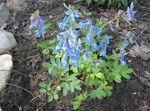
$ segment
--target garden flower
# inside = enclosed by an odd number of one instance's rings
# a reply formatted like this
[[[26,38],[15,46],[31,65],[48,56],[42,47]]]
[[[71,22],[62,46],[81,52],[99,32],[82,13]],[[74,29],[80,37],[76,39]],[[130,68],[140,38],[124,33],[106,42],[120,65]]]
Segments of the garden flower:
[[[92,29],[96,36],[99,37],[99,36],[102,31],[103,30],[94,26],[91,26]]]
[[[66,37],[65,36],[62,48],[63,53],[64,52],[66,52],[69,47],[68,46],[68,42]]]
[[[131,37],[129,39],[131,45],[132,43],[132,46],[135,42],[134,34],[132,33]]]
[[[130,6],[131,7],[127,7],[126,15],[125,15],[124,19],[128,22],[132,21],[136,12],[137,11],[132,10],[134,9],[134,6],[133,1]]]
[[[66,18],[65,16],[63,20],[58,22],[58,25],[59,29],[64,30],[65,30],[67,26],[69,21],[69,17],[66,16]]]
[[[35,16],[31,16],[30,20],[31,18],[31,23],[29,27],[30,29],[34,29],[38,28],[37,29],[35,32],[35,34],[36,38],[40,38],[42,34],[44,34],[46,31],[44,27],[44,20],[42,20],[42,18],[40,16],[36,17]]]
[[[112,23],[109,23],[109,27],[112,32],[116,31],[115,30],[113,26],[112,27]]]
[[[122,51],[120,53],[120,62],[122,65],[126,65],[126,61],[124,59],[124,55]]]
[[[107,43],[101,43],[102,47],[102,49],[100,53],[100,57],[101,56],[105,57],[106,56],[107,48]]]
[[[108,36],[107,34],[104,36],[106,44],[109,44],[110,42],[110,36]]]
[[[94,39],[95,36],[99,37],[99,36],[102,31],[102,30],[94,26],[91,26],[88,33],[86,38],[85,39],[85,43],[89,45],[92,44],[93,45],[93,49],[96,50],[98,50],[98,45],[97,45],[95,40]],[[93,35],[93,33],[94,33],[94,34]],[[95,47],[95,48],[94,49],[94,47]]]
[[[92,52],[87,49],[85,49],[83,56],[84,63],[85,62],[89,61],[88,60],[88,56],[92,55]]]
[[[94,51],[95,51],[99,50],[100,46],[99,48],[99,44],[98,46],[96,42],[93,37],[92,39],[91,37],[91,44]]]
[[[79,66],[79,63],[76,57],[74,56],[69,57],[71,58],[71,60],[72,64],[75,68]]]
[[[127,37],[125,36],[122,46],[121,50],[124,50],[127,46]]]
[[[63,38],[59,41],[58,45],[55,46],[54,49],[55,52],[59,52],[61,49],[63,45],[64,40],[63,39]]]
[[[68,56],[68,52],[66,51],[63,56],[61,60],[61,66],[65,69],[67,69],[67,64],[68,66],[67,62]]]
[[[90,19],[86,19],[86,22],[79,22],[78,25],[80,28],[85,28],[86,29],[90,26],[92,25],[92,20]]]

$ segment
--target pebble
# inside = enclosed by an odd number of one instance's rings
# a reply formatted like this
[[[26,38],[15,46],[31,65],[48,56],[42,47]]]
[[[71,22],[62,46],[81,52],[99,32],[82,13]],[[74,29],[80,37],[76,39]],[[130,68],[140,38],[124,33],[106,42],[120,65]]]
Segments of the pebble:
[[[5,53],[5,52],[10,50],[17,45],[17,43],[12,33],[9,32],[2,29],[0,29],[0,54]]]
[[[6,86],[5,82],[6,83],[7,83],[10,77],[11,71],[13,67],[12,56],[8,54],[2,54],[4,55],[0,55],[0,93]]]

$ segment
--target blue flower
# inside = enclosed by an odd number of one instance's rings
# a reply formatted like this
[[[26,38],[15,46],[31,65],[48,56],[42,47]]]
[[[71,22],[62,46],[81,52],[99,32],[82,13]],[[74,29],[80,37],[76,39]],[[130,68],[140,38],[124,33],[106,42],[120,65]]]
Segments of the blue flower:
[[[68,56],[68,52],[66,51],[63,56],[61,60],[61,66],[64,68],[62,69],[67,69],[68,61],[67,63]]]
[[[106,33],[105,36],[104,36],[106,44],[109,44],[110,42],[110,35],[109,37]]]
[[[131,7],[127,7],[126,15],[125,15],[124,19],[128,22],[132,21],[136,12],[136,11],[133,10],[134,6],[133,1],[130,6]]]
[[[86,22],[79,22],[78,25],[80,28],[85,28],[86,29],[90,26],[92,25],[92,20],[91,19],[87,19]]]
[[[92,30],[95,34],[94,36],[100,37],[99,36],[100,34],[103,30],[94,26],[91,26]]]
[[[85,43],[89,45],[90,45],[92,37],[92,34],[91,29],[88,33],[86,38],[85,39]]]
[[[38,20],[37,29],[38,27],[37,33],[39,34],[36,34],[36,37],[39,38],[41,38],[39,37],[47,31],[44,29],[44,19],[43,21],[40,17]]]
[[[95,51],[99,50],[100,46],[99,48],[99,44],[98,46],[96,42],[93,37],[92,39],[91,37],[91,44],[94,51]]]
[[[124,50],[127,46],[127,37],[125,36],[122,46],[121,50]]]
[[[88,60],[88,56],[92,55],[92,52],[87,49],[85,49],[83,56],[84,63],[85,62],[89,61]]]
[[[69,45],[67,40],[68,39],[64,38],[63,46],[62,47],[62,51],[65,52],[66,52],[69,47],[67,46]]]
[[[67,8],[67,11],[65,11],[65,14],[69,16],[73,19],[78,18],[79,17],[78,12],[78,10],[74,10],[70,5],[68,6],[64,3],[65,8]]]
[[[67,26],[69,21],[69,17],[66,16],[66,18],[65,16],[63,20],[58,22],[58,25],[59,29],[64,30],[65,30]]]
[[[126,61],[124,59],[124,55],[122,51],[120,53],[120,62],[122,65],[126,65]]]
[[[101,46],[102,44],[102,49],[100,53],[100,57],[101,56],[105,57],[106,55],[107,47],[107,43],[102,43]]]
[[[59,42],[54,48],[55,53],[56,52],[59,52],[62,48],[64,40],[63,41],[63,37]]]
[[[32,16],[31,15],[30,20],[31,22],[29,28],[32,29],[36,27],[37,27],[38,21],[38,17]]]
[[[69,57],[71,58],[71,60],[73,67],[78,67],[79,65],[79,63],[76,57],[74,56]]]
[[[29,27],[31,29],[35,29],[33,28],[37,29],[36,28],[38,29],[35,31],[35,36],[36,38],[40,38],[42,34],[44,34],[46,31],[44,27],[44,20],[42,20],[40,16],[36,17],[35,16],[31,16],[30,20],[31,18],[31,23]]]
[[[114,26],[113,28],[112,23],[110,23],[109,26],[110,29],[113,33],[115,31]]]
[[[134,34],[133,33],[129,39],[130,43],[133,45],[135,42]]]

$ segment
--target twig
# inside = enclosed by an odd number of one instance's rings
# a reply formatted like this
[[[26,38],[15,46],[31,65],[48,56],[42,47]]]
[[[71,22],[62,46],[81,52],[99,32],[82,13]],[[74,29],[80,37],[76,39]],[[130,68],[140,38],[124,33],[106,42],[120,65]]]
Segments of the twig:
[[[20,86],[14,84],[8,83],[3,83],[7,85],[16,87],[21,89],[27,92],[34,97],[34,94],[28,90]]]
[[[139,78],[140,81],[146,86],[150,87],[150,82],[146,79],[138,75],[134,72],[132,73],[138,78]]]
[[[11,71],[17,73],[26,77],[30,77],[29,76],[24,74],[24,73],[14,70],[0,70],[1,71]]]

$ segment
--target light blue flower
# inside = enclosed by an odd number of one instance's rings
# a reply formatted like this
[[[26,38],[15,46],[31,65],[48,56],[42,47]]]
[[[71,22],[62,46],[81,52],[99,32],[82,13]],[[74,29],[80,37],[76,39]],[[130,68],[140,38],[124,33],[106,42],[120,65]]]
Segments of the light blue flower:
[[[120,62],[122,65],[126,65],[126,61],[125,61],[123,52],[121,50],[120,55]]]
[[[30,20],[31,20],[31,23],[29,27],[30,29],[36,29],[36,31],[35,31],[35,36],[36,38],[40,38],[42,34],[44,34],[46,31],[44,27],[44,20],[42,20],[42,18],[40,16],[35,17],[35,16],[31,16],[31,19]],[[36,28],[37,28],[37,29]]]
[[[58,25],[59,29],[64,30],[65,30],[69,22],[69,20],[70,18],[66,16],[65,18],[64,16],[64,19],[58,22]]]
[[[32,29],[36,27],[37,27],[38,21],[38,17],[32,16],[31,15],[30,20],[31,22],[29,28]]]
[[[91,37],[91,44],[94,51],[95,51],[99,50],[100,46],[99,48],[99,44],[98,46],[96,42],[93,37],[92,39]]]
[[[134,18],[134,14],[135,16],[136,11],[132,10],[134,9],[134,6],[133,1],[130,6],[131,7],[127,7],[126,15],[125,15],[124,19],[128,22],[132,21]]]
[[[61,59],[61,67],[62,65],[63,69],[67,69],[68,61],[67,63],[68,56],[68,52],[66,51]]]
[[[85,28],[86,29],[90,26],[92,26],[92,20],[90,19],[86,19],[86,22],[79,22],[78,25],[80,28]]]
[[[75,66],[75,68],[79,66],[79,63],[76,57],[74,56],[69,57],[71,58],[71,61],[74,68]]]
[[[103,30],[94,26],[91,26],[92,30],[95,34],[94,36],[100,37],[99,36],[100,34]]]
[[[62,49],[63,52],[66,52],[69,47],[67,46],[69,45],[67,39],[68,38],[64,38]]]
[[[90,45],[92,37],[92,34],[91,29],[88,33],[86,38],[85,39],[85,43],[89,45]]]
[[[110,42],[110,35],[109,37],[106,33],[105,36],[104,36],[106,44],[109,44]]]
[[[134,34],[131,34],[131,37],[129,39],[131,45],[132,43],[132,46],[135,42]]]
[[[127,46],[127,37],[125,36],[122,46],[121,50],[124,50]]]
[[[113,23],[109,23],[109,27],[112,32],[116,31],[115,30],[112,24]]]
[[[59,42],[54,48],[54,51],[57,52],[61,51],[63,45],[64,39],[62,38]]]
[[[104,44],[100,44],[102,45],[102,49],[100,53],[100,57],[101,56],[105,57],[107,52],[107,43],[102,43]]]
[[[36,37],[36,38],[40,38],[42,34],[44,34],[46,31],[44,27],[44,19],[43,21],[40,17],[38,20],[37,28],[38,28],[36,35],[35,33]],[[38,34],[37,35],[37,33],[38,33]]]
[[[91,56],[92,54],[92,52],[87,49],[85,49],[83,56],[84,63],[85,62],[89,61],[88,60],[88,56]]]

